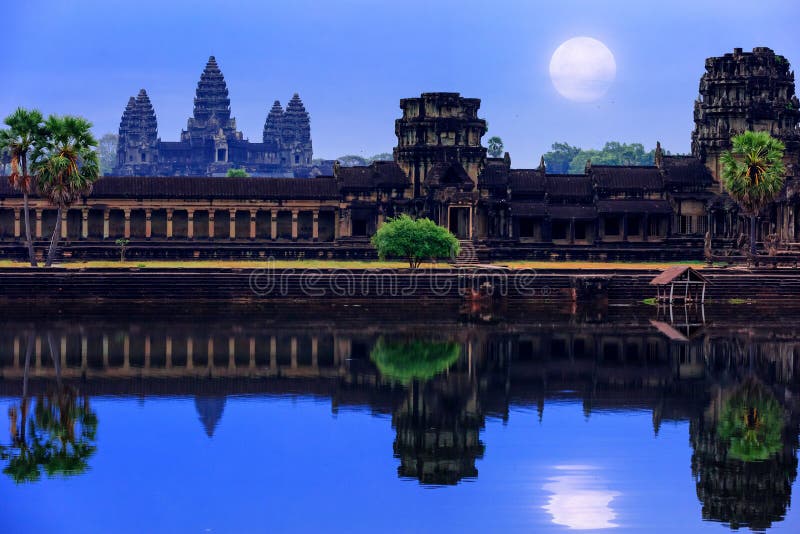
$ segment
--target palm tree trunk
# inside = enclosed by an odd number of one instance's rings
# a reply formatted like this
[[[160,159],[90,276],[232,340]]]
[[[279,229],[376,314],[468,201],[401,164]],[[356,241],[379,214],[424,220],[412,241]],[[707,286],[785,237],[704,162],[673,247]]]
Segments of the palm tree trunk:
[[[27,170],[27,159],[23,156],[21,161],[23,176],[23,192],[24,216],[26,240],[26,245],[28,250],[30,265],[36,268],[37,264],[31,235],[30,223],[28,193],[29,186],[24,182],[28,179]]]
[[[754,213],[750,218],[750,255],[754,258],[756,254],[756,216]]]
[[[62,208],[63,207],[59,206],[57,212],[57,218],[54,230],[52,235],[49,249],[46,261],[46,267],[50,267],[55,257],[57,246],[58,241],[60,234],[62,214]]]

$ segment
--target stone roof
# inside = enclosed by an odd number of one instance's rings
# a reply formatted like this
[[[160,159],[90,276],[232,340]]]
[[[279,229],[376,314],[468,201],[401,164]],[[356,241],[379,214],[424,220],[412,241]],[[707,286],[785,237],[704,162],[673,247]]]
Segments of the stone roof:
[[[595,219],[597,215],[597,211],[594,206],[572,205],[548,205],[548,212],[551,219],[573,219],[586,220]]]
[[[512,202],[510,205],[510,212],[512,216],[533,217],[544,217],[547,212],[547,205],[543,202]]]
[[[546,190],[546,183],[545,174],[541,171],[534,169],[514,169],[509,172],[509,184],[511,188],[512,194],[517,193],[544,193]]]
[[[377,161],[368,166],[340,167],[337,173],[336,178],[344,189],[371,189],[377,187],[381,187],[404,188],[411,184],[401,168],[393,161]]]
[[[96,182],[90,198],[130,198],[231,199],[336,199],[340,196],[335,182],[331,177],[302,179],[290,178],[166,177],[104,177]],[[0,187],[0,194],[5,193]]]
[[[457,163],[435,163],[425,177],[425,183],[429,186],[453,185],[462,186],[466,186],[470,190],[473,186],[472,180],[461,165]]]
[[[552,197],[578,197],[583,198],[593,196],[593,185],[589,176],[585,175],[572,175],[548,174],[546,177],[546,191]]]
[[[699,158],[688,156],[664,156],[662,168],[663,182],[669,185],[695,185],[701,187],[705,187],[709,185],[713,182],[713,178],[708,169],[703,164]]]
[[[657,191],[663,189],[663,182],[659,169],[654,166],[599,166],[593,165],[590,172],[600,190],[636,190]]]

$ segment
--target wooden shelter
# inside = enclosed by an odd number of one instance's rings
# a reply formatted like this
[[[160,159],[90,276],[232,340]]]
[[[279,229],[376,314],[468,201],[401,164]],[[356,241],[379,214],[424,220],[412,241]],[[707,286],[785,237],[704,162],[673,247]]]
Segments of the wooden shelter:
[[[706,287],[709,283],[708,279],[701,274],[696,270],[687,265],[677,265],[668,268],[650,281],[650,285],[656,286],[657,291],[656,300],[660,302],[666,301],[671,303],[677,300],[681,300],[685,302],[704,302],[705,297]]]

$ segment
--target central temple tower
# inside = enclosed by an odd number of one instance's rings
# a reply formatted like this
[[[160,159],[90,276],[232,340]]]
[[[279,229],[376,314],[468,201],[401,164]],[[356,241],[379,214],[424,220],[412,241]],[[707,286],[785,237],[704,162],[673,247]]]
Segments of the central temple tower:
[[[700,80],[699,95],[694,107],[694,130],[692,134],[692,155],[701,158],[716,180],[720,180],[721,172],[720,155],[731,149],[731,137],[748,130],[768,132],[785,143],[787,169],[789,176],[797,166],[800,155],[800,104],[795,93],[794,75],[787,60],[766,47],[757,47],[751,52],[743,52],[740,47],[723,56],[707,58],[705,65],[705,72]]]

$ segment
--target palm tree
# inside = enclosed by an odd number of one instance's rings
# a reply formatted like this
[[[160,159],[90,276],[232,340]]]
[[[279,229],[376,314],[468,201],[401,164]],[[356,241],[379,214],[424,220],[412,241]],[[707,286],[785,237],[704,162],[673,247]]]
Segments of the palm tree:
[[[40,140],[43,133],[43,115],[37,110],[26,110],[19,107],[15,112],[5,118],[4,122],[10,129],[0,130],[0,148],[5,149],[11,158],[11,173],[9,177],[9,183],[13,188],[22,192],[23,196],[24,216],[26,243],[31,265],[36,267],[36,262],[31,235],[28,197],[32,190],[32,185],[31,177],[28,173],[28,154]]]
[[[98,144],[91,132],[91,123],[82,118],[69,116],[60,117],[51,115],[44,124],[46,136],[41,146],[37,146],[34,155],[34,170],[37,180],[38,190],[58,211],[54,230],[52,235],[46,263],[47,267],[51,266],[55,255],[61,228],[62,212],[81,197],[90,194],[94,182],[98,179],[100,174],[98,156],[94,148]]]
[[[722,154],[722,177],[724,186],[730,195],[750,218],[750,254],[753,258],[756,253],[756,220],[760,212],[777,197],[784,185],[784,166],[782,161],[785,145],[766,132],[748,131],[734,137],[732,150]]]

